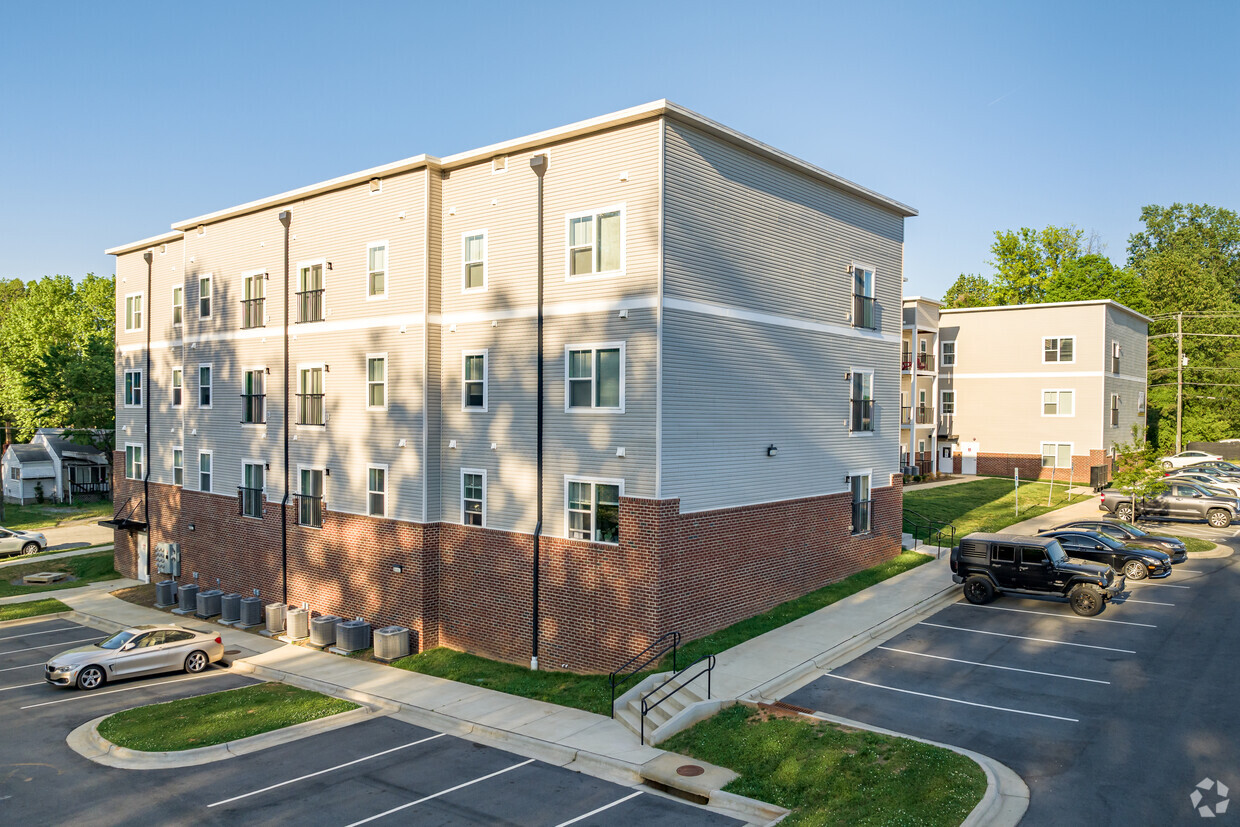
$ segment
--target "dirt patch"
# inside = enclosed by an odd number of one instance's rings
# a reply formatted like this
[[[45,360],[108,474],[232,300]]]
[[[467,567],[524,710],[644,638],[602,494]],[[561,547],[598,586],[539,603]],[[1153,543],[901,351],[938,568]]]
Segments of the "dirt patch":
[[[156,600],[156,584],[151,583],[121,589],[111,592],[111,595],[130,603],[154,609]]]

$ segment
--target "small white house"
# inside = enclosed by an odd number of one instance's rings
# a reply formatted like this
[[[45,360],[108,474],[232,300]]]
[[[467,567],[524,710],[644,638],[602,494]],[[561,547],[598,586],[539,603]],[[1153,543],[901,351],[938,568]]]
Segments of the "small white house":
[[[110,497],[110,464],[106,452],[93,446],[81,445],[62,438],[63,429],[47,428],[38,430],[29,444],[11,444],[0,458],[0,469],[3,475],[3,494],[5,502],[28,504],[37,502],[41,491],[45,502],[68,502],[89,497]]]

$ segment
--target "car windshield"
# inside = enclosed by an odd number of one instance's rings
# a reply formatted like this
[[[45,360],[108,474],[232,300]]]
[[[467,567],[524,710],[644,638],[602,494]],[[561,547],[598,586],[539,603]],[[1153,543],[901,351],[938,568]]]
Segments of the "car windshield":
[[[1104,545],[1112,549],[1118,549],[1123,547],[1124,544],[1115,539],[1098,532],[1095,532],[1095,539]]]
[[[1118,526],[1122,526],[1121,530],[1134,537],[1141,537],[1148,536],[1148,532],[1145,531],[1134,525],[1127,523],[1119,523]]]
[[[1058,563],[1066,562],[1068,557],[1060,544],[1056,541],[1052,540],[1046,547],[1046,551],[1048,556],[1053,562]]]
[[[136,633],[128,631],[121,631],[109,638],[95,645],[102,649],[115,650],[119,649],[136,636]]]

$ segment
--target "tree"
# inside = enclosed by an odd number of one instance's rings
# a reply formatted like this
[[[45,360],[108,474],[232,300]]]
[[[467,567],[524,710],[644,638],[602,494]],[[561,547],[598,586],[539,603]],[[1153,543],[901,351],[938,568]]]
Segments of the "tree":
[[[943,298],[943,309],[958,308],[983,307],[995,304],[992,285],[985,277],[978,275],[971,275],[962,273],[948,289]]]
[[[1110,260],[1101,255],[1091,253],[1065,262],[1056,274],[1050,277],[1045,283],[1044,298],[1046,302],[1063,302],[1111,299],[1139,312],[1145,312],[1148,303],[1144,286],[1131,270],[1116,267]]]
[[[1081,256],[1085,251],[1082,245],[1083,231],[1070,227],[1049,226],[1039,232],[1026,227],[1016,231],[996,231],[991,250],[996,274],[993,281],[993,291],[998,304],[1019,304],[1044,302],[1047,283],[1060,273],[1066,263]]]
[[[1112,487],[1133,495],[1133,520],[1139,516],[1143,500],[1147,497],[1155,496],[1167,488],[1166,479],[1162,468],[1145,437],[1145,433],[1137,424],[1132,427],[1133,442],[1117,445],[1115,467],[1111,482]]]

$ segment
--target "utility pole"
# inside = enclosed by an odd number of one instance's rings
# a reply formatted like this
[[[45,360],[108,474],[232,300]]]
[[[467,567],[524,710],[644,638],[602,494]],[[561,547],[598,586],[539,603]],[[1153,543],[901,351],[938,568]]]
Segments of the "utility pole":
[[[1184,359],[1183,352],[1182,311],[1176,314],[1177,322],[1177,331],[1176,335],[1177,343],[1177,389],[1176,454],[1182,452],[1182,412],[1183,390],[1183,371]]]

